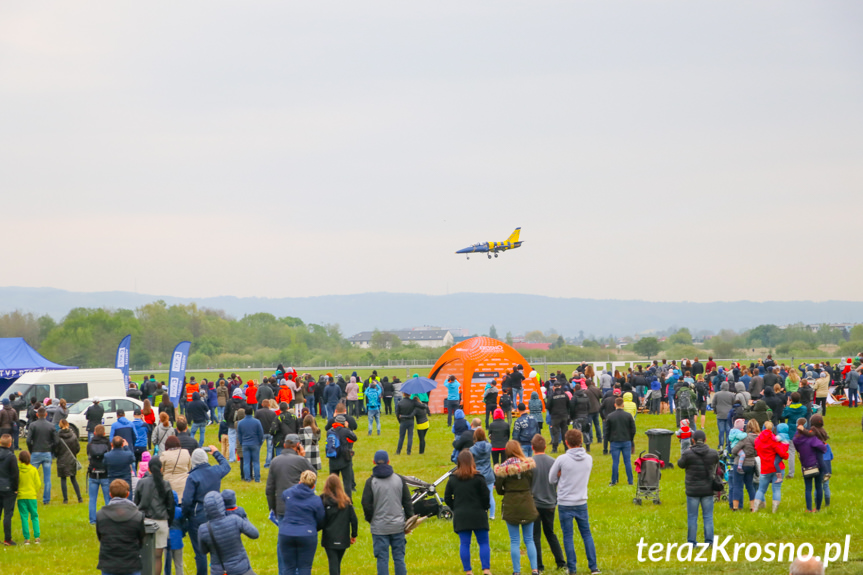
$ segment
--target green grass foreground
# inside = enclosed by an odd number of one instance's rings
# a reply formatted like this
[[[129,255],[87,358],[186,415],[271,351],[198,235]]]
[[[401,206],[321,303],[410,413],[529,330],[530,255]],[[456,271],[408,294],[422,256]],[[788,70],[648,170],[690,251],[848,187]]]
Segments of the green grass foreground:
[[[863,460],[860,456],[862,409],[829,408],[826,423],[834,453],[831,507],[818,514],[806,514],[801,474],[783,485],[783,502],[777,514],[728,511],[727,504],[716,504],[715,527],[717,536],[734,535],[734,542],[774,542],[811,543],[819,556],[828,542],[843,543],[846,535],[852,536],[848,562],[831,565],[828,574],[858,574],[863,572],[863,549],[859,482],[863,474]],[[609,488],[611,458],[593,449],[594,467],[590,482],[589,512],[601,570],[611,574],[635,574],[734,573],[746,571],[747,575],[787,574],[788,563],[719,563],[637,562],[637,544],[643,536],[645,542],[684,543],[687,535],[683,470],[676,469],[662,472],[662,505],[646,504],[640,507],[633,505],[633,489],[624,483]],[[80,472],[85,503],[63,505],[60,486],[54,470],[52,504],[39,507],[43,544],[0,549],[0,572],[12,575],[41,575],[47,573],[88,574],[95,573],[99,544],[87,517],[86,480]],[[392,416],[384,419],[382,436],[366,437],[366,422],[361,419],[354,466],[360,491],[370,473],[372,456],[376,449],[387,449],[397,473],[415,475],[430,482],[450,469],[451,436],[444,416],[433,416],[428,438],[429,444],[425,455],[418,455],[415,442],[413,455],[394,456],[398,429]],[[408,537],[407,563],[410,574],[450,574],[462,572],[458,554],[458,537],[452,532],[452,524],[430,519]],[[276,575],[277,528],[265,518],[268,512],[264,492],[267,470],[263,470],[263,484],[242,483],[235,463],[234,470],[223,482],[222,487],[236,490],[239,502],[262,534],[258,541],[244,540],[255,572],[260,575]],[[347,553],[343,565],[345,574],[375,574],[375,564],[368,524],[361,519],[358,541]],[[507,530],[498,513],[491,530],[492,570],[495,574],[511,573]],[[673,416],[638,415],[636,454],[648,446],[643,430],[654,427],[673,428]],[[326,555],[319,549],[312,573],[327,574]],[[185,539],[185,573],[195,572],[191,544]],[[579,573],[588,572],[580,539],[576,536]],[[715,444],[715,418],[708,414],[708,442]],[[13,530],[15,540],[21,543],[20,519],[16,509]],[[216,426],[207,428],[207,442],[216,444]],[[544,544],[545,566],[554,564]],[[474,570],[479,573],[478,551],[474,547]],[[527,557],[523,556],[522,573],[530,573]],[[680,456],[677,441],[673,440],[673,458]],[[356,494],[355,503],[359,508],[360,494]]]

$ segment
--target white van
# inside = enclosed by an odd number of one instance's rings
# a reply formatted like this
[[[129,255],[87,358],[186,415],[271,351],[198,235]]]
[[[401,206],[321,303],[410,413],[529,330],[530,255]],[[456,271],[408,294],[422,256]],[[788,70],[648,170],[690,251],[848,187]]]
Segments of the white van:
[[[41,402],[47,397],[54,399],[65,399],[68,407],[84,398],[92,397],[125,396],[126,392],[123,373],[118,369],[73,369],[26,373],[16,380],[3,394],[0,399],[8,397],[13,393],[20,393],[24,400],[24,410],[19,412],[20,418],[26,420],[26,409],[30,404],[30,398],[34,397]]]

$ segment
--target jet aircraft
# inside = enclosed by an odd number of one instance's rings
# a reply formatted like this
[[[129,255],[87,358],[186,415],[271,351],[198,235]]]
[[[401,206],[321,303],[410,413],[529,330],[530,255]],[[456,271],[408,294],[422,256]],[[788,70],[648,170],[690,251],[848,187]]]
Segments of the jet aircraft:
[[[466,259],[469,259],[471,253],[486,253],[488,258],[491,259],[493,255],[496,259],[501,251],[502,252],[520,247],[523,242],[519,241],[520,227],[515,229],[513,233],[504,242],[484,242],[478,243],[466,248],[457,251],[456,254],[468,254]]]

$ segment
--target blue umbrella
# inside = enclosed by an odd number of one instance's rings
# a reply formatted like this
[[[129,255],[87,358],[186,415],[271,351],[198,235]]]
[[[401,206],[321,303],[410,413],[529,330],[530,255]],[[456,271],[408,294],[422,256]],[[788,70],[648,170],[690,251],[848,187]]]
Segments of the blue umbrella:
[[[424,377],[420,377],[418,378],[413,378],[402,384],[400,390],[402,394],[409,395],[429,393],[438,387],[437,381]]]

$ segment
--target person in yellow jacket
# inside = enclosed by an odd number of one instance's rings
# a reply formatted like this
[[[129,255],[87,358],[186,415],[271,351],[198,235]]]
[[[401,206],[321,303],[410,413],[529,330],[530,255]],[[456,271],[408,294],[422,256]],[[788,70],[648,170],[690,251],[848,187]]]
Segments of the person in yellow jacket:
[[[24,545],[30,545],[30,539],[29,522],[32,518],[34,537],[34,543],[40,544],[40,527],[38,514],[37,497],[42,493],[43,485],[40,472],[30,464],[31,458],[29,451],[24,450],[19,453],[19,483],[17,505],[21,517]]]
[[[630,392],[626,392],[621,395],[624,401],[623,409],[635,418],[637,414],[637,406],[633,399],[633,394]]]

